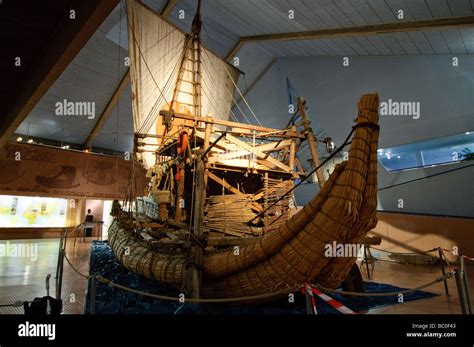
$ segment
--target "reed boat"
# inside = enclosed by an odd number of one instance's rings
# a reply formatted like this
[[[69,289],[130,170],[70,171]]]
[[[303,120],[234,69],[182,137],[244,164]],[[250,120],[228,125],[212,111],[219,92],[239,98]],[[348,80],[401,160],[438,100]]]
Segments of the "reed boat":
[[[109,244],[117,259],[129,270],[147,278],[166,283],[195,298],[240,298],[292,289],[304,283],[313,282],[335,289],[346,279],[356,261],[355,257],[325,257],[325,246],[334,242],[342,244],[358,244],[376,224],[378,119],[378,94],[364,94],[358,102],[358,114],[352,127],[348,125],[349,136],[337,150],[330,150],[329,139],[315,137],[304,100],[299,97],[296,111],[282,130],[228,120],[236,90],[239,71],[201,45],[200,1],[190,34],[183,33],[140,2],[126,0],[126,6],[131,64],[130,70],[135,134],[133,164],[125,199],[122,203],[115,201],[112,210],[114,221],[108,231]],[[311,178],[320,186],[319,193],[301,209],[294,208],[294,187]],[[144,192],[135,183],[141,168],[145,168],[150,183]],[[305,144],[310,156],[311,169],[305,169],[300,162],[299,151]],[[346,161],[334,161],[349,142],[348,157]],[[322,158],[320,146],[327,147],[326,157]]]

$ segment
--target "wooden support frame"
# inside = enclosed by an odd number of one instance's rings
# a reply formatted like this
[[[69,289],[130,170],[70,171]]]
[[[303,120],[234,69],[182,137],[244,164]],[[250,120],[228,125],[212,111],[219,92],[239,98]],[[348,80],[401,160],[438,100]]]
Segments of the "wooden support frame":
[[[246,149],[241,150],[237,150],[225,153],[220,154],[216,154],[209,157],[209,163],[214,163],[223,160],[233,159],[252,154],[252,152],[250,152]],[[263,152],[267,152],[278,151],[287,147],[291,145],[292,141],[290,140],[283,140],[285,141],[275,142],[269,143],[257,146],[254,148]]]
[[[225,138],[232,143],[250,152],[255,154],[259,159],[263,159],[262,162],[266,164],[265,165],[270,167],[272,166],[277,167],[286,172],[291,172],[290,168],[286,165],[277,160],[270,156],[268,156],[262,151],[258,149],[253,147],[231,135],[229,135]]]
[[[389,33],[421,31],[444,30],[455,28],[474,27],[474,16],[463,16],[461,17],[453,17],[411,21],[398,22],[360,26],[324,29],[298,32],[260,35],[241,37],[230,50],[226,57],[226,61],[232,59],[242,47],[247,43],[282,41],[301,40],[317,39],[341,37],[368,35],[376,35]]]
[[[319,156],[313,131],[310,125],[311,123],[306,113],[305,105],[304,101],[301,97],[297,97],[298,105],[299,112],[301,116],[306,138],[308,142],[308,145],[312,158],[313,169],[317,168],[320,164]],[[321,167],[316,170],[316,174],[320,188],[322,188],[325,182],[323,172]]]
[[[224,120],[208,117],[198,117],[197,120],[199,122],[210,123],[210,124],[226,126],[231,128],[248,130],[260,132],[275,133],[280,133],[284,132],[290,137],[304,137],[297,133],[292,133],[291,130],[285,131],[287,130],[268,128],[266,127],[240,123]],[[196,120],[194,116],[180,113],[173,113],[174,118],[188,120],[193,122]]]

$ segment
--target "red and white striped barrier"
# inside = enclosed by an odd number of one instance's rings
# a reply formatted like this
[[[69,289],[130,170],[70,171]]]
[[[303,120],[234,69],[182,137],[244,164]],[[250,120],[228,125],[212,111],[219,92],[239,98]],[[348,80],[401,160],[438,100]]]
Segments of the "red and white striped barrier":
[[[339,302],[325,294],[317,289],[313,288],[310,288],[312,292],[317,295],[331,306],[340,312],[344,314],[357,314],[349,308],[345,306]]]
[[[307,284],[302,288],[302,292],[306,291],[307,294],[310,295],[313,309],[313,313],[316,314],[317,314],[317,310],[316,303],[311,286]]]

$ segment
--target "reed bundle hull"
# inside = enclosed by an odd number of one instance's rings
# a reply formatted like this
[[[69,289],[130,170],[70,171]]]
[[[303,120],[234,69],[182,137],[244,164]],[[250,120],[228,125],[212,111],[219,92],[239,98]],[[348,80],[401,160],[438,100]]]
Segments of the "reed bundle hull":
[[[190,265],[198,268],[201,273],[201,285],[200,298],[230,298],[245,297],[268,293],[286,289],[290,290],[306,282],[316,282],[324,286],[337,288],[346,277],[356,260],[354,257],[326,257],[325,246],[334,242],[341,244],[358,244],[376,224],[377,184],[378,108],[379,99],[377,94],[368,94],[361,97],[358,104],[359,112],[355,125],[347,161],[337,165],[327,181],[317,195],[302,209],[275,229],[261,237],[251,237],[242,245],[221,250],[206,250],[204,246],[200,252],[192,251],[154,249],[142,240],[138,240],[136,231],[116,220],[109,230],[109,241],[114,254],[126,268],[147,278],[167,283],[177,288],[186,290],[185,285],[188,281]]]

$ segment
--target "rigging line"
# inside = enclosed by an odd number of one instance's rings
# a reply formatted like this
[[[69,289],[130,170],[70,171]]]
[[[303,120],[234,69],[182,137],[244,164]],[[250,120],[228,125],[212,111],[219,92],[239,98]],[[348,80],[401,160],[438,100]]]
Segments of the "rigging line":
[[[249,120],[241,108],[237,105],[237,107],[238,107],[242,114],[242,115],[248,124],[251,124]],[[231,108],[229,111],[232,115],[233,113],[232,109]],[[209,89],[209,88],[204,81],[204,85]],[[230,93],[227,88],[225,89],[228,91],[229,95]]]
[[[187,52],[187,46],[188,46],[187,42],[190,38],[185,38],[184,40],[177,45],[175,46],[183,46],[180,56],[176,61],[175,65],[170,75],[169,76],[164,88],[165,88],[165,93],[166,95],[170,93],[171,92],[172,82],[171,84],[172,76],[174,80],[175,79],[179,77],[179,70],[181,67],[181,63],[184,56]],[[148,132],[149,128],[151,127],[153,123],[156,119],[156,117],[152,117],[150,122],[150,120],[147,121],[147,125],[143,128],[143,132]],[[159,100],[158,99],[153,108],[155,113],[156,111],[156,107]],[[172,103],[169,106],[171,110],[172,106],[173,101],[172,99]],[[174,85],[176,89],[176,87],[178,82]],[[173,98],[174,96],[174,91],[172,96]]]
[[[143,60],[147,69],[149,72],[154,82],[156,87],[162,96],[165,98],[162,92],[157,83],[145,59],[142,50],[141,52],[141,48],[136,38],[134,30],[129,20],[127,10],[126,13],[127,23],[131,33],[132,33],[132,37],[138,49],[139,53]],[[169,104],[165,99],[165,100],[165,101],[168,105],[169,108]]]
[[[209,34],[208,33],[206,27],[208,26],[223,36],[230,40],[234,40],[237,38],[230,36],[229,35],[229,34],[222,31],[217,28],[218,27],[213,26],[211,22],[207,21],[208,22],[203,22],[203,23],[202,27],[205,33],[209,40],[210,46],[210,47],[216,56],[218,51],[215,45],[213,44],[217,42],[217,40],[213,40]]]
[[[202,90],[203,92],[208,98],[215,110],[217,111],[216,105],[217,103],[217,101],[212,92],[210,88],[207,84],[205,80],[203,78],[203,86]],[[229,112],[230,116],[233,116],[235,120],[236,118],[230,107]],[[204,88],[205,87],[208,89],[209,95]],[[213,100],[214,102],[214,103],[212,102]]]
[[[140,132],[144,133],[148,132],[151,127],[156,119],[156,110],[160,105],[163,98],[159,96],[150,110],[149,113],[142,124],[140,128]],[[166,95],[168,94],[170,85],[171,77],[174,76],[174,72],[176,68],[176,65],[175,67],[172,71],[167,81],[164,86],[163,94]]]
[[[203,83],[203,87],[205,87],[208,89],[209,93],[212,97],[212,98],[215,102],[217,105],[217,101],[214,96],[212,92],[205,79],[202,79]],[[237,119],[234,114],[231,107],[230,106],[229,112],[231,117],[232,116],[237,122]],[[207,73],[207,75],[210,75],[205,64],[202,64],[203,68],[204,67],[203,71]],[[207,94],[204,88],[202,88],[202,90],[207,96],[212,105],[212,102],[211,97]],[[218,89],[217,88],[215,85],[215,84],[211,78],[209,79],[212,85],[213,82],[214,84],[214,88]],[[213,105],[213,106],[217,112],[217,110],[216,105]]]
[[[218,84],[215,81],[207,68],[206,64],[202,64],[203,68],[203,73],[207,74],[209,78],[209,80],[216,90],[218,89],[216,85]],[[213,98],[216,104],[217,104],[217,102],[210,88],[207,84],[205,79],[203,77],[202,82],[203,80],[203,86],[207,87],[211,96],[213,96]],[[233,118],[237,123],[239,121],[238,120],[232,110],[232,106],[229,109],[229,116]],[[213,106],[215,108],[216,114],[218,110],[215,106],[217,105],[213,105]],[[246,118],[248,123],[250,124],[250,123],[244,114],[245,119]],[[243,113],[242,109],[241,112]],[[209,55],[208,58],[209,60]],[[210,100],[209,96],[208,97]]]
[[[238,108],[249,125],[251,123],[243,111],[237,103],[232,94],[227,87],[227,86],[224,85],[224,89],[225,88],[232,99],[233,102]],[[206,64],[203,64],[204,70],[204,71],[209,77],[210,82],[214,85],[214,88],[216,88],[217,83],[212,79],[212,75],[206,67]],[[231,80],[232,80],[232,77],[227,70],[225,66],[224,67],[224,68],[229,76]],[[208,53],[205,51],[204,51],[208,58],[210,60]],[[235,83],[232,81],[234,86],[235,86]],[[232,110],[232,106],[231,105],[230,110]]]
[[[231,75],[226,66],[224,66],[225,69],[229,77],[235,88],[238,92],[240,96],[250,111],[253,116],[259,124],[261,127],[262,125],[262,124],[256,115],[253,110],[248,103],[246,99],[241,92],[239,88],[233,79]]]
[[[156,119],[156,117],[154,117],[154,113],[156,113],[156,107],[157,109],[159,103],[162,99],[161,97],[156,100],[156,101],[145,120],[140,129],[140,132],[148,132],[151,127]],[[171,80],[174,75],[175,77],[175,71],[177,68],[184,52],[181,52],[180,59],[177,60],[173,69],[164,87],[164,94],[166,95],[170,92],[171,84]]]
[[[302,179],[290,189],[284,193],[281,197],[262,211],[258,213],[255,217],[248,221],[248,223],[253,221],[262,215],[284,198],[298,187],[310,177],[319,169],[322,167],[331,159],[344,148],[348,145],[349,140],[356,128],[354,125],[345,140],[339,147],[335,149],[333,153],[329,156]]]
[[[236,105],[238,109],[239,109],[242,114],[243,118],[244,117],[248,124],[252,124],[251,123],[243,111],[237,103]],[[232,95],[232,94],[226,86],[224,87],[228,93],[231,97],[235,104],[235,100]],[[205,70],[209,76],[210,75],[205,65],[206,64],[203,64],[204,68],[204,72]],[[206,82],[203,78],[204,85],[210,90],[209,86],[207,86]],[[232,112],[232,106],[230,109],[230,112]],[[210,80],[212,84],[212,80],[210,78]],[[214,87],[216,88],[215,85]]]
[[[465,166],[452,169],[426,176],[407,181],[396,184],[378,189],[378,191],[380,191],[392,188],[403,185],[422,180],[441,175],[460,170],[474,166],[474,164],[470,164]]]
[[[157,61],[161,61],[163,59],[167,56],[169,56],[175,53],[182,44],[181,42],[177,42],[179,43],[177,44],[170,49],[168,49],[161,55],[156,58]],[[166,67],[160,67],[162,68],[158,68],[154,71],[157,73],[159,73],[164,69],[166,69]],[[137,80],[139,80],[142,78],[138,77]]]

